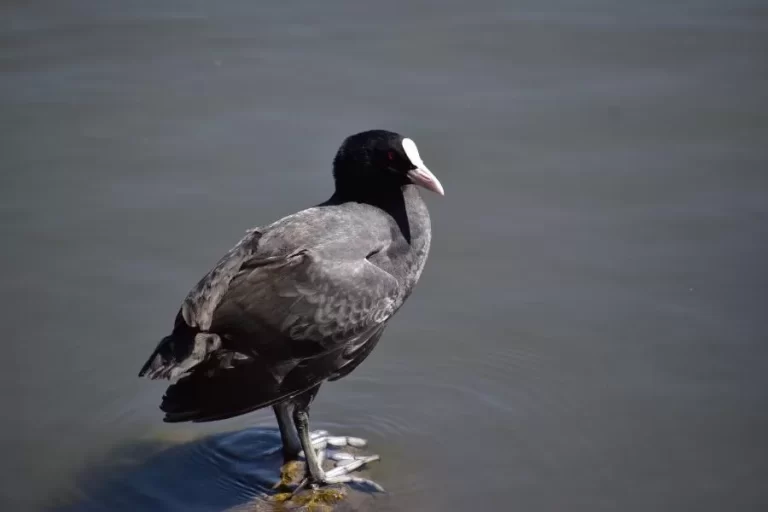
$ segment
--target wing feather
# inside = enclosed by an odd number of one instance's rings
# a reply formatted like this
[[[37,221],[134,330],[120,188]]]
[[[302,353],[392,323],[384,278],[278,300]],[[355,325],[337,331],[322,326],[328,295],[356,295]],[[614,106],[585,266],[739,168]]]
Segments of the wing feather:
[[[258,230],[252,230],[235,245],[217,264],[214,268],[205,275],[189,293],[183,302],[181,308],[182,317],[189,326],[206,332],[211,326],[213,315],[221,300],[227,291],[231,281],[240,270],[242,264],[249,260],[256,251],[261,234]]]
[[[236,323],[258,323],[262,330],[268,329],[291,341],[306,341],[315,342],[327,348],[336,346],[386,321],[394,313],[399,301],[399,285],[394,277],[364,258],[344,260],[325,258],[313,250],[300,250],[278,261],[253,260],[242,265],[240,273],[232,279],[229,289],[221,302],[222,321],[218,322],[218,311],[214,314],[212,330],[219,332]]]

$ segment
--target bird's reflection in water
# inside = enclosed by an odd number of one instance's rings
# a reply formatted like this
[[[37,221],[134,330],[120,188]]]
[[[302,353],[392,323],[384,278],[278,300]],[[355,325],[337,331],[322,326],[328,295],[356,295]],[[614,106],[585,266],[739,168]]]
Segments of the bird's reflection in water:
[[[141,441],[116,448],[103,464],[93,465],[82,472],[77,479],[77,498],[52,508],[50,512],[91,512],[102,511],[121,512],[218,511],[243,512],[297,510],[311,510],[356,511],[368,509],[375,496],[364,490],[342,486],[321,490],[321,494],[311,495],[312,491],[304,491],[287,501],[279,501],[282,490],[278,488],[283,460],[279,430],[271,428],[252,428],[241,431],[217,434],[183,443],[157,440]]]

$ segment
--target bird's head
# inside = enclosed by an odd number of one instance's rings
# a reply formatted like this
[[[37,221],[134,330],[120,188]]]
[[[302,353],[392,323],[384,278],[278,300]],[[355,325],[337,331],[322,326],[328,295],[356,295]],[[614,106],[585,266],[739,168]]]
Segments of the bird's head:
[[[334,158],[334,176],[337,193],[352,196],[362,196],[372,193],[385,193],[388,189],[393,190],[408,184],[414,184],[442,195],[444,191],[439,181],[425,165],[420,156],[415,143],[410,139],[393,132],[382,130],[371,130],[346,137]]]

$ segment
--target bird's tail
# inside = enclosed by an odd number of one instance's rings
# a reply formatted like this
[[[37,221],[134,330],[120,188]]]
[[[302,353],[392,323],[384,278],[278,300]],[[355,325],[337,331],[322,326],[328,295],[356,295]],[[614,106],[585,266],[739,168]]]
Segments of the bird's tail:
[[[272,405],[305,390],[301,388],[286,389],[282,387],[283,382],[257,360],[249,359],[239,362],[233,361],[234,364],[225,369],[217,368],[219,363],[209,362],[203,364],[168,387],[159,408],[165,413],[164,422],[204,422],[229,418]]]
[[[300,394],[316,386],[331,375],[336,360],[343,351],[343,347],[320,356],[303,359],[290,359],[279,362],[254,355],[247,355],[222,349],[168,388],[159,407],[166,413],[164,422],[181,422],[186,421],[201,422],[225,419],[269,406]]]
[[[177,324],[172,334],[162,339],[154,351],[143,366],[139,373],[140,377],[146,376],[152,379],[173,379],[187,372],[204,361],[208,355],[221,347],[221,338],[213,333],[198,332],[182,322]]]

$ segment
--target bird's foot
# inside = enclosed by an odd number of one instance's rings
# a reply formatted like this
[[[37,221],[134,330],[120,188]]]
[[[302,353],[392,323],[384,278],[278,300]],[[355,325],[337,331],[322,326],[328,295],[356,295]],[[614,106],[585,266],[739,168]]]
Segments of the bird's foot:
[[[359,455],[339,450],[339,448],[346,448],[359,449],[367,446],[367,441],[361,438],[348,436],[333,436],[323,429],[310,433],[312,444],[316,451],[321,467],[326,459],[331,462],[331,467],[325,471],[324,477],[321,481],[313,482],[308,478],[303,481],[297,490],[306,485],[319,486],[346,483],[352,483],[360,486],[372,488],[377,491],[384,492],[383,488],[372,480],[351,476],[351,473],[371,462],[380,460],[379,455]]]
[[[321,481],[316,482],[307,477],[302,478],[305,473],[305,464],[300,461],[288,461],[281,468],[281,478],[272,488],[277,489],[287,489],[296,486],[291,494],[295,494],[307,487],[316,488],[323,486],[345,483],[352,483],[375,489],[375,490],[383,493],[384,489],[378,484],[370,480],[350,475],[355,471],[367,464],[381,459],[378,455],[355,455],[344,452],[333,452],[325,459],[330,461],[330,469],[325,470]]]
[[[338,454],[338,448],[363,448],[367,445],[367,441],[361,438],[346,436],[333,436],[324,430],[319,430],[311,433],[310,437],[313,447],[316,451],[321,465],[329,452],[332,454]],[[341,455],[342,458],[331,459],[338,461],[343,460],[348,460],[354,458],[352,454]],[[305,457],[303,450],[298,454],[302,457]]]
[[[327,486],[349,483],[383,492],[385,490],[378,484],[368,479],[352,476],[352,473],[369,463],[380,459],[379,455],[363,455],[340,450],[340,448],[347,448],[355,450],[365,447],[368,443],[364,439],[348,436],[333,436],[323,430],[311,432],[310,437],[320,465],[325,467],[323,474],[318,478],[313,478],[309,475],[299,482],[292,494],[295,495],[308,487],[314,490]],[[300,466],[295,462],[287,462],[281,470],[281,479],[277,486],[287,487],[296,482]],[[298,455],[304,457],[303,451]]]
[[[298,460],[287,461],[281,468],[281,478],[274,487],[279,492],[270,496],[269,501],[291,509],[321,511],[330,510],[347,496],[347,488],[342,484],[351,484],[355,487],[374,490],[380,492],[384,491],[380,484],[351,474],[371,462],[379,460],[379,456],[361,454],[360,449],[366,446],[367,442],[361,438],[342,436],[332,436],[326,431],[316,431],[309,434],[322,469],[321,474],[315,479],[307,472],[305,462]],[[300,456],[305,456],[301,451]]]
[[[350,483],[362,487],[366,487],[379,492],[384,492],[384,488],[372,480],[350,475],[350,474],[368,463],[379,460],[379,455],[365,456],[351,456],[352,458],[347,458],[348,454],[340,454],[345,456],[336,462],[336,467],[325,472],[317,478],[314,478],[310,475],[304,478],[293,491],[292,495],[296,496],[306,488],[314,492],[321,490],[321,487],[332,486],[338,484],[346,484]]]

